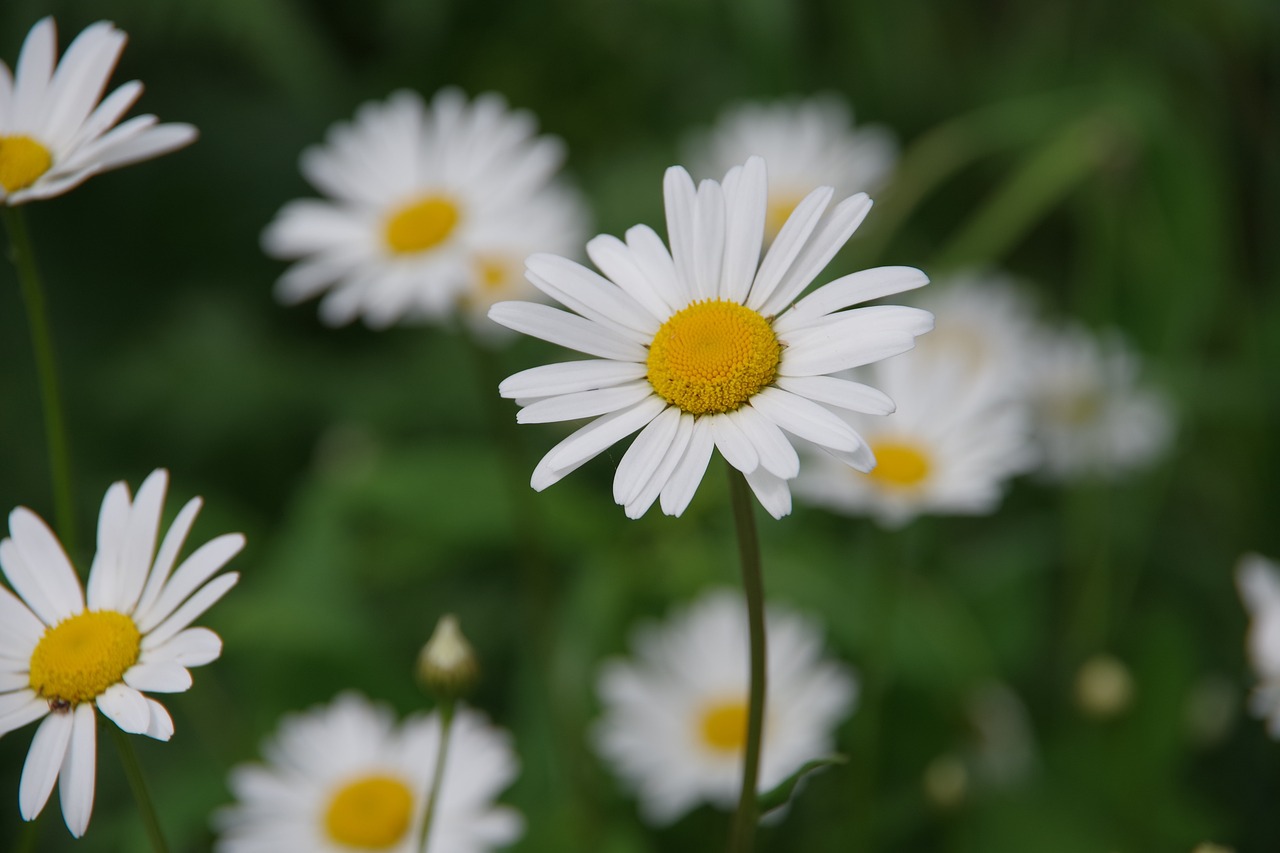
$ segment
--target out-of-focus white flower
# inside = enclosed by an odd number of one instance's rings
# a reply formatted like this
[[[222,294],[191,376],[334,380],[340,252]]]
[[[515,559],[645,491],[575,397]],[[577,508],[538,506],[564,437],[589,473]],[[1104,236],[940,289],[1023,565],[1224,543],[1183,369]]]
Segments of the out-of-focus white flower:
[[[221,853],[347,853],[353,850],[377,850],[389,853],[418,853],[421,847],[422,822],[441,732],[439,715],[413,716],[398,725],[390,710],[354,693],[343,693],[330,704],[286,717],[273,737],[264,746],[266,765],[240,765],[231,772],[229,784],[238,802],[215,813],[214,822],[221,835],[214,848]],[[454,853],[481,853],[514,842],[523,832],[523,821],[515,810],[492,801],[516,777],[519,768],[508,734],[491,726],[481,713],[460,707],[453,721],[445,767],[431,827],[432,849]]]
[[[101,21],[86,28],[71,43],[61,61],[57,62],[56,29],[51,16],[40,20],[27,35],[14,71],[0,61],[0,202],[11,206],[64,194],[93,175],[165,154],[191,143],[198,135],[193,125],[176,123],[158,124],[155,115],[139,115],[116,125],[144,89],[138,80],[124,83],[103,100],[102,95],[127,38],[109,22]]]
[[[489,333],[493,326],[482,318],[492,301],[533,292],[522,280],[524,257],[535,251],[569,253],[582,243],[586,217],[580,198],[554,178],[563,158],[563,146],[557,138],[536,135],[536,122],[531,112],[509,109],[502,96],[489,92],[470,101],[457,89],[443,89],[427,106],[415,92],[398,91],[385,101],[360,106],[353,122],[332,126],[324,144],[307,149],[300,160],[304,176],[328,198],[297,200],[286,205],[262,235],[264,248],[273,257],[299,260],[277,281],[276,294],[282,302],[295,303],[328,291],[319,306],[322,320],[340,326],[361,316],[371,327],[382,328],[403,320],[443,320],[459,312]]]
[[[826,94],[803,99],[796,98],[768,103],[745,103],[725,111],[711,130],[691,142],[689,158],[696,176],[717,177],[754,154],[763,157],[769,165],[769,205],[765,223],[768,239],[773,239],[799,202],[818,186],[832,186],[841,198],[859,192],[874,193],[885,185],[897,161],[897,146],[892,134],[880,125],[854,128],[850,106],[838,95]]]
[[[670,823],[702,801],[727,809],[735,803],[740,788],[748,709],[748,638],[746,609],[739,595],[719,590],[672,614],[664,624],[643,626],[633,636],[634,659],[609,661],[602,669],[598,688],[605,713],[593,730],[595,747],[638,797],[644,818],[654,824]],[[762,792],[773,788],[808,761],[831,753],[834,728],[852,711],[857,685],[848,667],[821,658],[822,634],[813,622],[780,608],[770,608],[765,616],[768,640],[767,691],[759,781]]]
[[[1267,720],[1269,732],[1273,738],[1280,739],[1280,568],[1274,562],[1256,554],[1246,554],[1239,561],[1236,572],[1237,585],[1242,600],[1251,620],[1246,641],[1248,656],[1259,681],[1250,699],[1251,713]]]

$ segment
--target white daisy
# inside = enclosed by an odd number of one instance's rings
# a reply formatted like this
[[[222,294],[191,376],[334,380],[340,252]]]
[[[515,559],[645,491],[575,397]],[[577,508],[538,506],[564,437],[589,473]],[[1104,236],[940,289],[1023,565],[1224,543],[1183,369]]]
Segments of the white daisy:
[[[672,614],[664,624],[641,626],[631,640],[636,660],[616,660],[605,663],[597,686],[604,712],[592,731],[594,746],[638,797],[644,819],[657,825],[672,822],[702,801],[730,809],[739,795],[747,723],[748,671],[747,614],[740,596],[726,590],[714,592]],[[770,790],[809,761],[833,753],[835,727],[852,712],[857,690],[855,678],[846,666],[821,658],[822,634],[818,626],[797,614],[771,606],[765,614],[768,637],[767,692],[759,780],[760,791]]]
[[[871,379],[897,403],[897,410],[885,418],[851,414],[844,417],[865,437],[877,464],[868,474],[855,471],[817,452],[795,483],[795,491],[802,499],[847,514],[871,514],[883,524],[896,528],[920,514],[988,514],[996,509],[1008,478],[1030,469],[1036,460],[1029,413],[1024,402],[977,393],[976,386],[958,380],[952,370],[938,368],[946,360],[940,347],[933,348],[932,357],[920,363],[912,357],[890,359],[875,366]],[[943,345],[962,342],[961,337],[944,338]]]
[[[1251,713],[1267,720],[1269,732],[1273,738],[1280,739],[1280,568],[1273,562],[1257,554],[1246,554],[1240,559],[1236,572],[1237,584],[1242,601],[1251,618],[1251,622],[1247,636],[1247,652],[1259,681],[1250,699]]]
[[[58,540],[38,516],[26,508],[15,509],[9,516],[10,537],[0,541],[0,567],[17,597],[0,585],[0,736],[42,717],[27,757],[19,788],[20,812],[27,821],[39,814],[58,780],[63,816],[73,835],[81,836],[88,825],[93,802],[96,763],[95,708],[126,732],[168,741],[174,726],[164,706],[143,694],[184,692],[193,684],[188,668],[208,664],[221,654],[221,640],[208,629],[187,627],[238,581],[237,573],[226,573],[210,580],[245,544],[242,534],[223,534],[197,549],[171,572],[202,503],[198,497],[186,503],[156,549],[168,473],[157,469],[144,482],[133,500],[124,481],[115,483],[107,491],[99,516],[97,551],[90,571],[86,595]]]
[[[359,317],[378,329],[399,321],[450,317],[459,307],[481,312],[513,286],[526,255],[535,250],[564,251],[578,243],[584,217],[578,197],[552,180],[563,158],[563,145],[553,137],[535,136],[536,121],[530,112],[509,109],[501,96],[489,92],[469,102],[457,89],[444,89],[427,106],[415,92],[397,91],[386,101],[361,105],[353,122],[334,125],[324,144],[305,150],[300,161],[303,174],[327,199],[295,200],[284,207],[263,234],[264,249],[274,257],[299,260],[277,281],[276,297],[293,304],[328,291],[319,308],[323,321],[338,326]]]
[[[897,146],[892,134],[881,126],[864,126],[854,129],[850,106],[834,93],[807,98],[743,104],[724,112],[713,129],[690,145],[690,162],[695,163],[694,174],[710,177],[717,176],[754,155],[762,156],[769,165],[769,206],[765,221],[768,237],[776,235],[796,205],[816,187],[830,185],[843,197],[858,192],[876,192],[886,183],[897,162]]]
[[[934,322],[928,311],[895,305],[845,309],[863,301],[925,285],[927,278],[918,269],[881,267],[839,278],[792,304],[857,228],[872,204],[864,193],[845,199],[824,216],[834,191],[824,186],[806,196],[760,261],[767,196],[765,162],[755,157],[729,171],[723,183],[707,180],[696,188],[683,167],[668,169],[664,189],[671,253],[647,225],[630,228],[625,242],[603,234],[587,244],[588,253],[607,278],[564,258],[538,253],[527,260],[527,274],[535,286],[576,313],[534,303],[506,302],[493,306],[489,316],[504,326],[598,358],[543,366],[513,375],[500,384],[500,393],[523,406],[517,420],[527,423],[596,418],[550,450],[533,472],[532,488],[543,490],[629,434],[642,430],[618,464],[613,497],[635,519],[659,499],[664,513],[679,516],[689,504],[715,448],[744,475],[766,510],[779,519],[791,510],[787,481],[798,475],[799,459],[784,431],[817,444],[855,469],[868,470],[875,463],[863,439],[831,410],[888,411],[893,405],[880,391],[828,375],[906,351]]]
[[[214,848],[221,853],[349,853],[353,850],[377,850],[389,853],[417,853],[421,848],[422,822],[440,736],[440,715],[413,716],[398,725],[391,711],[355,693],[343,693],[330,704],[284,718],[276,735],[263,746],[267,765],[243,765],[233,769],[228,782],[238,802],[215,813],[214,822],[221,835]],[[491,802],[519,773],[509,734],[491,726],[482,713],[459,707],[453,722],[442,784],[432,821],[430,849],[452,853],[479,853],[514,842],[523,833],[523,822],[516,810]]]
[[[115,125],[141,94],[143,87],[139,81],[126,82],[98,103],[127,38],[108,21],[95,22],[76,37],[60,62],[56,62],[56,33],[53,18],[45,17],[33,27],[24,41],[14,73],[0,61],[0,201],[11,206],[64,193],[93,175],[171,152],[192,142],[198,133],[190,124],[158,124],[155,115],[141,115]]]
[[[1115,477],[1144,466],[1164,452],[1172,441],[1175,421],[1166,397],[1139,383],[1140,359],[1115,332],[1100,339],[1082,327],[1074,325],[1049,333],[1035,353],[1031,399],[1046,473],[1052,478],[1065,479],[1081,476]]]

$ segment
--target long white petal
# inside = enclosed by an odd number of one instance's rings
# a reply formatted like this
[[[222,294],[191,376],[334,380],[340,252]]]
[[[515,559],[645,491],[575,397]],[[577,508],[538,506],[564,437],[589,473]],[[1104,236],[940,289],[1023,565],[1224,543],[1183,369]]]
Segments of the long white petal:
[[[892,399],[874,387],[861,383],[830,376],[816,376],[796,377],[782,376],[777,379],[775,384],[782,389],[817,402],[847,410],[875,415],[887,415],[895,411],[896,407]]]
[[[153,647],[162,640],[149,637],[150,632],[203,583],[219,570],[243,548],[245,541],[243,534],[236,533],[219,536],[197,549],[180,566],[158,597],[155,604],[145,612],[139,611],[134,617],[140,631],[148,635],[143,642],[143,648]]]
[[[678,517],[683,513],[694,496],[709,463],[714,446],[714,441],[709,422],[705,419],[699,419],[695,422],[689,444],[684,455],[661,492],[660,504],[665,514]]]
[[[696,194],[693,227],[693,254],[694,294],[697,299],[708,300],[718,297],[725,241],[725,201],[723,191],[719,183],[711,180],[703,180],[699,185]]]
[[[208,628],[197,627],[183,630],[167,642],[153,649],[144,649],[141,658],[142,663],[173,662],[188,667],[205,665],[220,657],[223,645],[219,636]]]
[[[751,399],[751,406],[790,433],[819,445],[845,451],[853,451],[861,442],[860,438],[850,425],[829,410],[810,400],[776,387],[764,388]]]
[[[785,348],[777,371],[780,376],[809,376],[830,374],[882,360],[913,349],[916,337],[910,333],[893,330],[876,330],[853,338],[837,333],[807,339],[802,347]]]
[[[189,145],[197,139],[198,131],[193,125],[182,123],[165,123],[147,129],[129,138],[112,141],[110,145],[103,145],[96,158],[97,168],[103,172],[157,157]]]
[[[637,519],[645,514],[666,486],[676,468],[684,457],[686,449],[693,434],[695,421],[694,416],[680,412],[673,407],[669,411],[675,411],[678,416],[676,432],[666,448],[665,452],[639,490],[623,507],[628,518]]]
[[[103,93],[109,76],[117,61],[126,39],[124,34],[104,20],[89,26],[75,38],[61,59],[52,78],[48,94],[48,111],[40,129],[42,138],[53,142],[64,153],[63,145],[71,140]]]
[[[38,617],[49,626],[85,609],[83,594],[71,564],[53,534],[39,517],[23,506],[10,513],[10,527],[12,538],[0,541],[0,564],[11,585]]]
[[[83,836],[90,821],[95,793],[96,761],[96,719],[92,706],[86,702],[75,708],[70,742],[65,754],[60,775],[59,789],[62,812],[67,826],[73,836],[79,838]]]
[[[659,321],[664,321],[673,313],[673,309],[663,298],[661,294],[651,283],[638,264],[631,249],[619,239],[611,235],[599,235],[588,242],[586,246],[587,254],[600,271]]]
[[[550,306],[526,302],[499,302],[490,308],[488,315],[493,321],[513,330],[590,355],[623,361],[642,362],[647,359],[647,349],[634,341],[621,339],[596,323]]]
[[[559,256],[545,253],[530,255],[525,262],[529,280],[542,291],[584,317],[615,328],[630,338],[643,344],[653,337],[659,326],[659,320],[614,283],[578,263]]]
[[[754,445],[738,425],[733,417],[726,415],[708,417],[716,446],[728,463],[744,473],[752,471],[760,464],[759,456]]]
[[[232,572],[220,576],[211,581],[203,587],[180,607],[167,619],[147,635],[143,642],[149,641],[154,645],[161,644],[186,627],[210,607],[238,582],[239,577],[238,573]]]
[[[761,466],[775,475],[784,479],[794,478],[799,473],[799,459],[794,447],[775,423],[747,404],[724,416],[730,417],[751,442],[759,457]]]
[[[661,239],[653,229],[645,225],[637,225],[627,230],[625,235],[628,248],[632,250],[632,257],[652,288],[673,311],[680,311],[690,302],[690,294],[681,284],[671,255]]]
[[[647,374],[647,366],[643,363],[602,360],[585,360],[537,366],[514,374],[501,382],[499,386],[499,394],[505,398],[541,398],[611,387],[642,378]]]
[[[108,487],[100,509],[97,528],[97,548],[90,570],[87,587],[87,601],[90,609],[118,609],[115,605],[119,598],[121,563],[121,557],[132,506],[132,501],[127,484],[121,480]]]
[[[758,270],[746,303],[747,307],[758,311],[770,298],[785,274],[802,250],[809,236],[817,226],[834,192],[831,187],[819,187],[813,191],[798,204],[776,236]]]
[[[139,599],[152,567],[159,530],[160,519],[168,484],[168,471],[158,468],[146,478],[136,494],[125,535],[121,560],[120,578],[117,601],[105,606],[125,613],[132,612]]]
[[[556,482],[618,441],[643,427],[667,406],[666,402],[655,396],[642,401],[631,408],[603,416],[579,429],[551,449],[536,466],[531,479],[531,486],[537,491],[541,491]]]
[[[692,299],[697,292],[695,281],[694,256],[698,248],[694,240],[694,224],[697,199],[695,186],[688,172],[681,166],[671,166],[664,174],[664,203],[670,249],[675,269],[677,282],[684,297],[680,307]]]
[[[143,90],[142,82],[135,80],[120,85],[101,101],[78,129],[65,149],[69,151],[94,140],[118,121],[139,98]]]
[[[725,203],[728,214],[725,232],[725,250],[719,290],[720,298],[737,303],[745,303],[759,263],[767,209],[767,176],[765,162],[762,158],[754,156],[748,159],[732,186],[726,176],[725,185]]]
[[[779,314],[808,286],[847,241],[871,209],[872,203],[865,193],[860,193],[841,202],[807,242],[760,311],[766,316]]]
[[[187,502],[180,511],[165,535],[145,587],[134,611],[135,614],[141,614],[149,611],[164,588],[177,557],[202,506],[202,498],[196,497]]]
[[[33,820],[41,811],[46,803],[59,774],[71,736],[73,715],[64,711],[48,714],[35,733],[24,764],[19,789],[20,813],[25,820]]]
[[[613,482],[613,498],[617,504],[625,506],[632,502],[652,476],[670,447],[677,432],[681,413],[675,406],[667,408],[645,426],[624,454],[618,465]]]
[[[40,621],[30,609],[4,587],[0,585],[0,647],[20,658],[28,658],[46,629],[46,625]]]
[[[830,282],[797,302],[791,309],[780,314],[774,324],[775,333],[782,334],[832,313],[866,301],[922,287],[928,283],[928,277],[918,269],[901,266],[868,269],[847,275]]]
[[[792,507],[791,495],[786,480],[776,477],[762,467],[755,471],[745,475],[747,481],[753,492],[767,512],[777,520],[791,513]]]
[[[175,693],[184,692],[190,688],[193,682],[190,672],[180,664],[172,662],[137,663],[124,674],[125,683],[136,690],[151,693]]]
[[[0,737],[25,725],[49,713],[48,701],[30,690],[0,695]]]
[[[14,88],[12,110],[12,122],[9,132],[33,132],[37,130],[46,100],[46,91],[55,67],[56,45],[56,34],[53,17],[44,17],[34,26],[24,40],[14,72]]]
[[[137,688],[127,684],[117,683],[110,687],[96,698],[95,702],[98,708],[103,714],[123,731],[133,734],[143,734],[150,720],[145,698]]]
[[[155,700],[147,699],[148,707],[150,714],[150,721],[145,734],[149,737],[162,741],[169,741],[174,731],[174,727],[172,719],[164,706]]]
[[[542,399],[523,408],[517,415],[517,422],[523,424],[557,422],[598,416],[629,407],[652,395],[654,390],[647,380],[641,380],[612,388],[585,391]]]

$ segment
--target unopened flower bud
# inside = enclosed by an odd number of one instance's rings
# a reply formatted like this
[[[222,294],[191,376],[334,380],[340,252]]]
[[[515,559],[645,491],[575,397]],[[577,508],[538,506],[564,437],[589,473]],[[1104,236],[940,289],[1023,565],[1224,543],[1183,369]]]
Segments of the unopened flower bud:
[[[473,650],[461,631],[458,621],[452,614],[445,614],[439,621],[432,635],[419,654],[417,665],[417,677],[422,688],[442,701],[453,701],[466,695],[474,687],[479,675],[479,667]]]

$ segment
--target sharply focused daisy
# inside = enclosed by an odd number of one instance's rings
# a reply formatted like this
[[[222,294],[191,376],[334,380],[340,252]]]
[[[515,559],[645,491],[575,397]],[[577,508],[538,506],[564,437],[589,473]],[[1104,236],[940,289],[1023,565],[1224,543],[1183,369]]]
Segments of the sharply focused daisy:
[[[116,482],[107,491],[99,516],[97,546],[85,593],[59,541],[39,517],[24,507],[9,515],[10,537],[0,541],[0,567],[17,597],[0,585],[0,735],[43,717],[30,746],[19,788],[20,812],[27,821],[39,814],[58,781],[63,815],[73,836],[84,834],[95,797],[96,709],[124,731],[167,741],[175,728],[164,706],[143,694],[184,692],[193,684],[188,668],[208,664],[221,654],[221,640],[209,629],[187,627],[238,581],[236,572],[213,577],[245,544],[241,534],[221,535],[198,548],[174,570],[175,562],[200,508],[199,497],[185,504],[156,549],[168,474],[158,469],[146,479],[133,500],[125,482]]]
[[[1174,418],[1165,396],[1139,382],[1140,359],[1115,332],[1099,340],[1083,327],[1072,325],[1051,334],[1035,351],[1031,398],[1046,474],[1062,480],[1082,475],[1116,477],[1146,465],[1160,455],[1173,440]]]
[[[799,457],[783,430],[817,445],[850,466],[867,471],[875,463],[863,439],[832,410],[882,411],[893,406],[880,391],[829,374],[910,350],[916,337],[932,328],[932,314],[898,305],[848,309],[857,303],[925,285],[927,278],[919,270],[903,267],[876,268],[839,278],[792,304],[852,234],[872,206],[865,194],[852,195],[827,212],[834,191],[827,186],[812,191],[798,206],[760,261],[767,196],[765,161],[753,157],[727,174],[723,184],[708,180],[696,187],[683,167],[668,169],[664,187],[671,252],[651,228],[635,225],[622,240],[602,234],[587,245],[588,254],[608,279],[564,258],[538,253],[527,260],[527,275],[535,286],[576,313],[534,303],[504,301],[491,308],[490,317],[503,326],[597,357],[528,369],[501,382],[500,393],[523,406],[517,420],[529,423],[595,418],[548,452],[533,472],[532,487],[541,491],[631,433],[641,432],[620,461],[614,481],[614,499],[635,519],[659,499],[663,512],[678,516],[688,506],[716,447],[745,477],[765,509],[778,519],[791,510],[788,482],[799,472]]]
[[[753,155],[761,155],[769,165],[769,204],[766,217],[766,232],[772,240],[797,204],[816,187],[830,185],[843,197],[858,192],[874,192],[883,187],[897,162],[897,146],[891,133],[884,127],[866,126],[854,128],[850,106],[839,96],[829,94],[803,99],[791,99],[768,103],[747,103],[724,112],[713,129],[690,144],[690,161],[697,176],[718,176]]]
[[[506,297],[521,276],[524,257],[534,251],[564,252],[579,244],[586,219],[579,198],[553,178],[565,154],[558,138],[536,135],[536,122],[531,112],[509,109],[501,96],[490,92],[470,101],[457,89],[442,89],[427,106],[415,92],[397,91],[386,101],[361,105],[353,122],[333,126],[324,144],[307,149],[300,160],[304,177],[328,198],[299,200],[286,204],[263,234],[263,246],[271,256],[298,261],[277,282],[278,299],[293,304],[328,291],[319,306],[322,320],[339,326],[360,317],[377,329],[402,320],[441,319],[463,309],[481,313],[494,299]]]
[[[354,693],[343,693],[330,704],[284,718],[277,734],[264,745],[267,765],[242,765],[233,770],[228,783],[239,802],[218,812],[213,820],[221,835],[214,849],[222,853],[347,853],[354,850],[417,853],[421,848],[422,825],[431,771],[440,739],[439,714],[412,717],[398,724],[390,710]],[[481,713],[460,707],[453,722],[445,768],[432,822],[431,849],[451,853],[481,853],[516,841],[523,831],[523,820],[515,810],[492,802],[517,776],[518,764],[508,734],[491,726]]]
[[[74,39],[60,62],[56,62],[56,33],[53,18],[47,17],[39,21],[26,36],[14,73],[0,61],[0,201],[11,206],[62,194],[93,175],[171,152],[194,141],[197,130],[189,124],[158,124],[154,115],[140,115],[116,125],[144,89],[139,81],[124,83],[99,103],[127,36],[105,20],[91,25]]]
[[[945,359],[944,342],[961,338],[943,338],[942,346],[932,348],[932,357],[918,362],[915,357],[889,359],[872,367],[871,379],[897,403],[897,410],[885,417],[851,414],[846,417],[866,440],[878,463],[868,474],[852,470],[821,453],[813,453],[793,486],[800,499],[845,513],[873,515],[885,525],[898,526],[921,514],[985,514],[994,511],[1010,476],[1029,470],[1036,460],[1029,414],[1025,402],[982,394],[974,384],[959,381],[956,372],[939,368]],[[964,352],[956,352],[951,366],[965,358]]]
[[[650,823],[669,824],[702,801],[724,808],[733,806],[739,792],[747,726],[748,658],[747,611],[739,595],[719,590],[676,612],[662,625],[645,625],[633,634],[634,659],[607,662],[597,685],[604,713],[592,732],[596,749],[639,797],[641,812]],[[852,712],[857,684],[847,666],[821,658],[822,632],[812,621],[779,607],[766,611],[768,637],[767,692],[759,786],[762,791],[772,789],[808,761],[829,755],[834,749],[834,728]]]
[[[1257,554],[1246,554],[1239,560],[1236,575],[1239,592],[1251,619],[1247,640],[1247,649],[1251,663],[1260,681],[1250,699],[1250,710],[1257,716],[1267,720],[1269,733],[1274,738],[1280,739],[1280,568],[1273,562]]]

